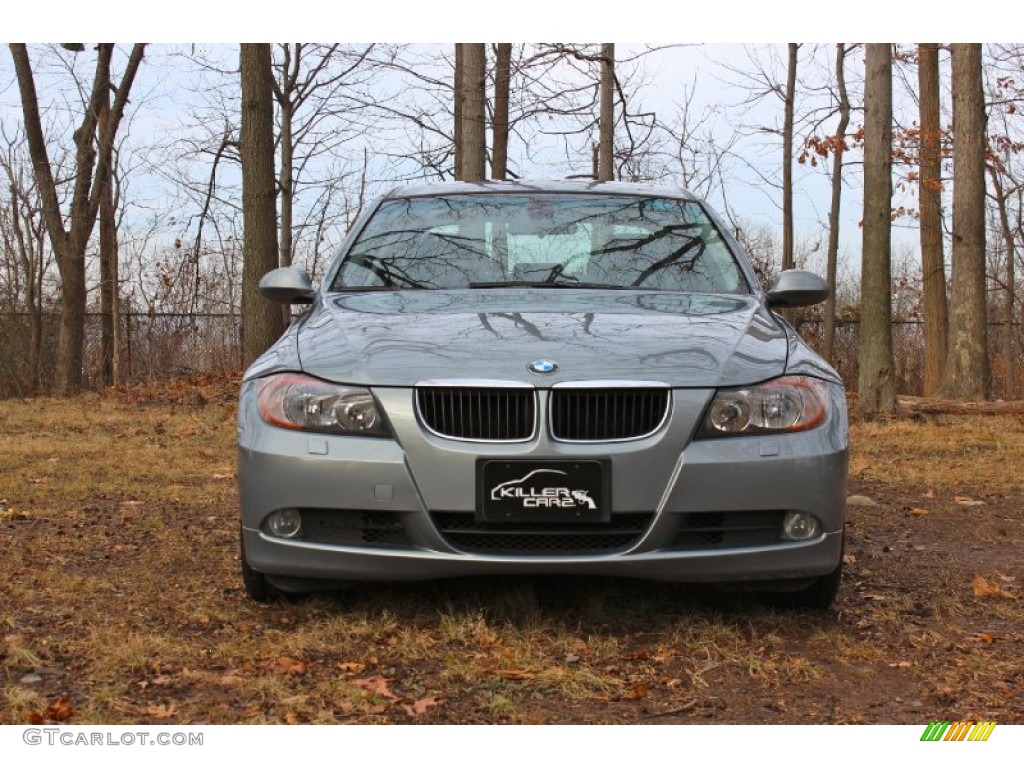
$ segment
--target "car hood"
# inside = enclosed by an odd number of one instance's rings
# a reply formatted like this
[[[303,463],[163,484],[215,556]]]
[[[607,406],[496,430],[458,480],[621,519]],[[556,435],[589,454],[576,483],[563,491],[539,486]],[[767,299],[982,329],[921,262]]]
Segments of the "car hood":
[[[409,386],[426,379],[477,379],[523,381],[546,387],[556,382],[602,379],[660,381],[676,387],[711,387],[748,384],[783,374],[788,349],[786,332],[755,297],[573,289],[485,289],[450,291],[409,291],[329,295],[310,310],[293,337],[303,371],[330,381],[378,386]],[[554,361],[559,368],[551,375],[534,375],[526,367],[537,358]]]

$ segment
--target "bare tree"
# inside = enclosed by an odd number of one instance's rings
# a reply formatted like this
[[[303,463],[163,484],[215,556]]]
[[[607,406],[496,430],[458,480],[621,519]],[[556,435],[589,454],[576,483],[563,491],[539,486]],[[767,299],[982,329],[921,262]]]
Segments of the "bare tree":
[[[367,62],[374,48],[373,44],[348,50],[337,44],[323,46],[298,43],[276,45],[280,55],[274,66],[276,76],[273,81],[274,95],[278,105],[279,123],[278,143],[280,162],[278,181],[280,196],[279,265],[290,266],[295,255],[294,234],[294,208],[299,177],[308,161],[336,147],[338,137],[345,139],[344,132],[334,125],[322,130],[320,125],[331,118],[345,117],[351,120],[355,109],[350,103],[353,94],[345,92],[354,86],[354,76]]]
[[[985,255],[985,145],[986,121],[980,44],[952,44],[952,69],[954,160],[952,281],[949,345],[945,368],[939,391],[943,396],[968,400],[985,400],[989,394],[990,381],[987,342]]]
[[[42,391],[41,368],[43,330],[44,278],[50,265],[50,254],[46,248],[46,227],[42,212],[42,206],[29,164],[23,158],[24,137],[16,134],[10,138],[4,131],[5,151],[0,157],[10,196],[8,203],[0,213],[0,234],[5,252],[9,258],[5,265],[10,271],[8,282],[10,289],[9,308],[16,311],[20,305],[24,307],[29,320],[29,329],[26,390],[36,393]],[[4,375],[17,377],[13,369]]]
[[[865,415],[896,410],[896,401],[891,316],[891,218],[892,174],[892,46],[887,43],[866,45],[864,153],[864,197],[858,397],[857,410]]]
[[[99,246],[101,314],[101,376],[104,385],[113,385],[119,382],[119,363],[117,351],[119,346],[118,235],[114,190],[115,186],[114,157],[105,169],[106,176],[102,181],[102,190],[99,209]],[[108,90],[100,100],[99,130],[103,134],[110,118],[110,95]]]
[[[941,199],[942,190],[941,167],[940,84],[938,43],[921,43],[918,47],[918,72],[920,125],[919,197],[925,346],[924,395],[932,396],[938,387],[944,367],[948,344],[947,331],[947,301],[943,243]]]
[[[829,238],[828,242],[826,276],[830,291],[824,307],[825,317],[824,321],[823,350],[824,356],[831,362],[834,358],[834,347],[837,282],[836,277],[837,273],[842,187],[843,158],[846,147],[846,132],[850,119],[850,102],[847,92],[845,74],[845,58],[848,50],[845,43],[837,43],[836,48],[835,74],[838,97],[839,120],[832,143],[832,161],[831,198],[829,217]]]
[[[464,79],[465,65],[463,43],[454,43],[454,67],[452,84],[453,98],[453,131],[452,135],[454,166],[454,178],[457,182],[463,179],[463,165],[464,141],[463,137],[465,100],[465,83]]]
[[[1008,400],[1013,399],[1015,392],[1015,366],[1013,358],[1013,328],[1015,311],[1015,268],[1016,252],[1015,235],[1010,220],[1008,199],[1009,195],[1004,187],[1001,170],[1002,162],[998,161],[989,164],[988,169],[992,184],[992,194],[995,199],[999,222],[999,228],[1005,251],[1004,277],[1003,281],[1006,295],[1003,311],[1002,353],[1004,362],[1004,377],[1003,388],[1004,398]]]
[[[794,110],[799,43],[788,43],[787,81],[784,99],[783,152],[783,178],[782,187],[783,209],[783,247],[781,268],[785,270],[794,268],[793,195],[792,165],[793,161]]]
[[[27,49],[24,44],[10,44],[21,99],[25,130],[52,248],[55,254],[61,278],[62,317],[58,348],[57,388],[63,394],[73,394],[81,389],[86,295],[85,251],[97,217],[102,197],[109,183],[114,142],[135,76],[144,54],[145,44],[134,44],[104,126],[98,128],[101,106],[111,87],[111,62],[114,50],[113,43],[97,44],[97,61],[92,85],[82,120],[74,135],[75,147],[74,191],[71,199],[68,228],[59,202],[46,139],[41,125],[40,111],[33,73]]]
[[[285,330],[284,319],[278,307],[258,294],[258,282],[263,275],[277,266],[276,191],[274,172],[273,81],[270,44],[241,44],[240,51],[241,108],[240,149],[242,165],[244,232],[244,250],[242,296],[242,346],[243,364],[248,365],[263,353]]]

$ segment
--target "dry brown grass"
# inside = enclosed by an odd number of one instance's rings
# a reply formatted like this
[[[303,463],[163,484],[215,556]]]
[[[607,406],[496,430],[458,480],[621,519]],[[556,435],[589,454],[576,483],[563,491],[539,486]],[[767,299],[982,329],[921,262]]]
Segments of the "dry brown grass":
[[[1019,720],[1024,696],[1024,607],[1021,562],[1024,447],[1019,416],[927,416],[855,424],[850,490],[874,497],[879,507],[850,509],[849,572],[835,614],[777,613],[745,594],[656,584],[586,579],[493,579],[415,585],[368,585],[348,595],[261,606],[246,600],[238,581],[233,385],[209,380],[75,398],[0,402],[0,722],[24,723],[66,694],[76,723],[703,722],[921,722],[935,717]],[[1008,597],[977,598],[970,582],[979,573],[1004,586]]]

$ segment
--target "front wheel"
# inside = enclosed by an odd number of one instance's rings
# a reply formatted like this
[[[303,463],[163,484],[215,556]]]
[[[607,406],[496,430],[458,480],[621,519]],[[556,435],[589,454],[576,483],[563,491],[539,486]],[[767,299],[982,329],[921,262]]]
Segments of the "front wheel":
[[[839,564],[831,573],[814,579],[810,585],[797,591],[780,595],[783,601],[791,608],[825,611],[831,608],[837,596],[841,584],[843,567],[842,559]]]
[[[260,603],[269,603],[277,596],[277,592],[269,582],[266,575],[251,568],[247,560],[243,531],[240,538],[240,555],[242,582],[248,596],[253,600]]]

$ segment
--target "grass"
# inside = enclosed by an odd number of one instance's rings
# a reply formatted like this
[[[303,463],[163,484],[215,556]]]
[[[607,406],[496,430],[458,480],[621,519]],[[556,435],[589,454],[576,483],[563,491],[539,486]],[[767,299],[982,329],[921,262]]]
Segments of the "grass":
[[[234,482],[234,388],[230,382],[207,380],[64,398],[0,401],[0,712],[0,723],[23,723],[47,715],[47,705],[66,695],[73,723],[907,722],[974,717],[1014,723],[1024,714],[1024,601],[1018,599],[1024,579],[1019,556],[1024,537],[1019,480],[1024,455],[1020,416],[942,415],[854,424],[850,491],[871,497],[878,506],[850,508],[848,575],[835,611],[822,615],[775,611],[741,593],[613,580],[518,578],[368,586],[344,596],[260,606],[244,598],[237,571],[237,503]],[[979,574],[1004,587],[1004,596],[978,597],[970,585]]]

